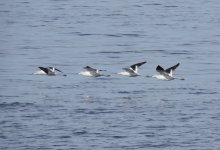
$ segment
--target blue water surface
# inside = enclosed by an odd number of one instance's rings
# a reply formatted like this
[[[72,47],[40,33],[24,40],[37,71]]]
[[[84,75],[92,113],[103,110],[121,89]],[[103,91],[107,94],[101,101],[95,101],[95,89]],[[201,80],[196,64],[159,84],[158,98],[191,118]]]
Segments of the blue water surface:
[[[220,150],[220,37],[220,1],[214,0],[201,0],[197,1],[187,0],[128,0],[124,1],[108,0],[6,0],[0,2],[0,109],[0,149],[20,150],[29,149],[48,149],[113,150]],[[162,81],[145,77],[155,74],[157,65],[162,65],[165,69],[179,62],[180,65],[173,74],[187,80]],[[141,76],[135,77],[124,77],[113,74],[125,67],[141,61],[148,61],[139,69]],[[77,74],[83,67],[89,65],[96,68],[108,70],[104,74],[111,74],[111,77],[88,78]],[[39,66],[54,66],[65,72],[68,76],[41,76],[32,74]]]

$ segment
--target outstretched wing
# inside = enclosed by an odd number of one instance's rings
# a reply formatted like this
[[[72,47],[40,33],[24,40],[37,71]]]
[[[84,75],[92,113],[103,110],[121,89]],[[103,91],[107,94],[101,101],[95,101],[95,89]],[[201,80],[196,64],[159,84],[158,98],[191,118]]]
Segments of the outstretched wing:
[[[55,69],[55,70],[60,72],[63,73],[62,71],[56,68]]]
[[[159,64],[156,69],[156,71],[160,73],[160,74],[164,73],[164,70]]]
[[[46,68],[42,67],[38,67],[39,69],[43,71],[47,74],[48,74],[49,70]]]
[[[97,69],[95,69],[89,66],[84,67],[85,70],[92,72],[97,72]]]
[[[172,69],[172,72],[181,64],[179,63],[165,70],[166,73],[170,74]]]
[[[136,67],[140,67],[142,65],[146,63],[146,61],[143,62],[131,65],[130,68],[135,71],[136,69]]]

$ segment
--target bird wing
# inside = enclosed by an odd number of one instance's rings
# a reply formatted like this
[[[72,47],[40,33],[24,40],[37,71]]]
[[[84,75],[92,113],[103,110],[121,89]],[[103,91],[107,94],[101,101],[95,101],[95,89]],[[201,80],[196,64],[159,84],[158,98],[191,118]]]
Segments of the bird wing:
[[[63,73],[62,71],[56,68],[55,69],[55,70],[60,72]]]
[[[42,67],[38,67],[39,69],[43,71],[47,74],[49,73],[47,72],[49,72],[47,68]]]
[[[85,70],[93,72],[97,72],[97,69],[95,69],[89,66],[84,67]]]
[[[142,65],[146,63],[146,61],[138,63],[137,63],[130,66],[131,69],[135,71],[136,69],[136,67],[140,67]]]
[[[159,64],[156,69],[156,71],[160,73],[160,74],[164,73],[164,71],[163,66],[162,68]]]
[[[181,64],[179,63],[165,70],[166,73],[170,74],[172,69],[172,72]]]

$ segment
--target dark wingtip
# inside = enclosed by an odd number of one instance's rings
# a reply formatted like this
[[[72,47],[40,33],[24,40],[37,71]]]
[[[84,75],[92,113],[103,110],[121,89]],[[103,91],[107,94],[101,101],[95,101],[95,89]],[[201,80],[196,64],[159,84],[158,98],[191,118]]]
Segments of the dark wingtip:
[[[63,73],[62,71],[56,68],[55,69],[55,70],[60,72]]]
[[[138,63],[137,63],[130,66],[134,71],[137,65],[138,68],[139,67],[142,65],[146,63],[146,61]]]
[[[87,67],[82,67],[85,69],[92,68],[89,66],[85,66]]]
[[[179,61],[175,66],[176,66],[176,68],[180,65]]]
[[[148,62],[146,61],[140,63],[138,63],[142,65]]]
[[[156,71],[160,72],[165,70],[159,65],[156,67]]]
[[[178,63],[174,66],[173,66],[175,70],[180,64],[181,63]]]

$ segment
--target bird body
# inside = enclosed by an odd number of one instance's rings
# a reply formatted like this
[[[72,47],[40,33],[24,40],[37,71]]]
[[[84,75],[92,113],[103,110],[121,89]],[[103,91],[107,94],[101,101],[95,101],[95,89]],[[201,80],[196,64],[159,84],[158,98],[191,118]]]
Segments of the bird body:
[[[165,80],[169,81],[175,79],[185,80],[183,78],[179,78],[173,77],[173,73],[175,70],[180,64],[180,63],[177,64],[167,69],[165,69],[159,65],[157,66],[156,71],[160,73],[156,75],[151,76],[154,78],[161,80]]]
[[[104,76],[104,75],[99,73],[99,71],[104,71],[106,70],[101,70],[95,69],[89,66],[87,66],[83,68],[84,70],[79,73],[81,75],[91,77],[95,77]]]
[[[129,67],[131,68],[123,68],[123,71],[118,73],[117,74],[125,76],[134,77],[141,75],[138,73],[138,71],[139,67],[147,62],[145,61],[143,62],[134,64]]]
[[[63,72],[58,69],[54,67],[37,67],[41,70],[36,71],[34,74],[37,75],[48,75],[52,76],[57,74],[57,71],[63,73]],[[67,76],[65,74],[62,75]]]

